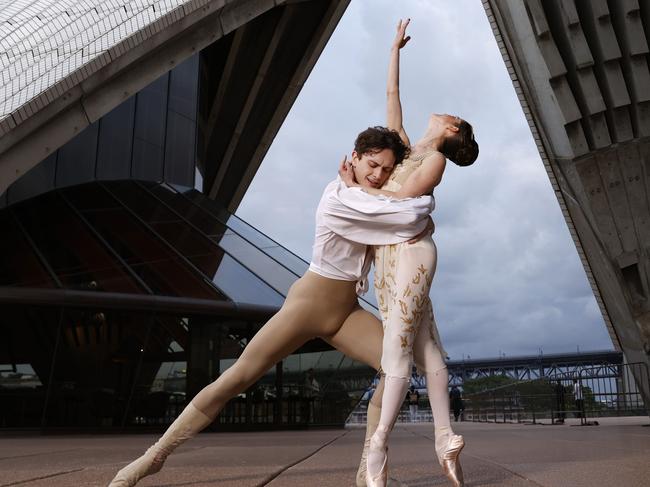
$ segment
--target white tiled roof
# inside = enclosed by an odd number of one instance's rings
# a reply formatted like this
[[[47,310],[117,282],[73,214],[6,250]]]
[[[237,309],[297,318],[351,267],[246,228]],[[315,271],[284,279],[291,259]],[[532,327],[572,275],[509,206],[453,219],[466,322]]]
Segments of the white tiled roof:
[[[209,0],[106,0],[102,1],[68,0],[0,0],[0,135],[23,121],[35,112],[121,55],[127,50],[136,46],[168,25],[209,2]]]

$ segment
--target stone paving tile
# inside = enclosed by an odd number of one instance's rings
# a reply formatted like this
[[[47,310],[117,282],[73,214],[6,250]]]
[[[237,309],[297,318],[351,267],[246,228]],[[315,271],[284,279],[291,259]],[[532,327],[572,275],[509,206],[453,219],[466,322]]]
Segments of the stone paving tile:
[[[538,425],[467,423],[453,424],[457,431],[465,436],[467,444],[462,456],[467,486],[496,487],[596,487],[600,486],[647,487],[650,476],[650,427],[650,418],[602,419],[600,426]],[[353,486],[364,434],[362,427],[342,430],[325,430],[280,432],[203,434],[179,448],[169,459],[161,472],[142,481],[142,487],[250,487],[266,485],[273,487],[321,486],[326,487]],[[117,470],[141,453],[156,439],[155,435],[69,436],[4,436],[0,437],[0,487],[19,486],[42,487],[85,487],[106,486]],[[449,485],[433,455],[433,429],[431,424],[397,425],[391,439],[390,456],[390,474],[408,487],[420,487]]]

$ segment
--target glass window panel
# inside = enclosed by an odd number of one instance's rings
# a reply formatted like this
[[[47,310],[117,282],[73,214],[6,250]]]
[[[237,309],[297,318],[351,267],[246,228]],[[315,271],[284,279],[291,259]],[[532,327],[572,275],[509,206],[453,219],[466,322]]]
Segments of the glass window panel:
[[[230,228],[237,233],[257,246],[261,248],[275,246],[279,245],[268,237],[250,225],[234,215],[229,215],[227,223]]]
[[[270,285],[281,293],[286,296],[290,286],[297,280],[297,276],[282,266],[258,249],[239,236],[234,234],[228,234],[217,239],[220,246]]]
[[[149,411],[141,403],[148,395],[148,389],[154,379],[162,357],[166,354],[172,339],[164,330],[157,327],[150,313],[119,312],[97,308],[80,309],[66,308],[62,322],[62,346],[59,347],[54,370],[51,397],[47,411],[48,425],[73,426],[118,426],[126,416],[128,421],[132,415],[147,416]],[[131,407],[125,411],[127,403]]]
[[[207,276],[213,276],[218,268],[225,254],[220,248],[219,250],[219,254],[214,253],[210,254],[195,255],[188,257],[200,271]],[[200,259],[193,259],[198,258]]]
[[[102,210],[114,208],[119,208],[120,204],[111,195],[96,184],[85,184],[64,189],[63,192],[65,196],[73,205],[76,209],[82,211]]]
[[[62,187],[95,180],[95,171],[96,161],[98,128],[99,122],[95,122],[86,128],[78,135],[59,149],[56,168],[56,187]]]
[[[220,221],[227,224],[228,226],[258,247],[273,246],[278,244],[268,238],[252,227],[228,212],[218,203],[210,199],[201,193],[195,190],[184,193],[188,198],[208,211]]]
[[[0,211],[0,227],[2,234],[0,241],[0,286],[14,286],[55,287],[54,282],[25,237],[22,231],[15,222],[8,210]]]
[[[175,222],[163,222],[149,224],[152,228],[168,242],[174,246],[181,254],[187,257],[196,255],[211,254],[221,255],[222,251],[217,248],[212,241],[202,235],[184,222],[179,221]]]
[[[193,186],[195,151],[195,134],[196,122],[171,110],[168,113],[167,134],[165,142],[165,164],[164,179],[167,181],[188,186]]]
[[[282,246],[276,245],[277,246],[263,248],[263,251],[274,258],[299,276],[301,276],[309,269],[309,263],[294,254]]]
[[[50,373],[56,336],[56,332],[60,314],[58,308],[42,308],[35,306],[22,306],[3,305],[0,315],[0,333],[2,337],[0,344],[0,370],[5,371],[1,376],[13,384],[8,384],[3,380],[0,386],[0,427],[40,427],[46,395],[46,387],[39,386],[37,382],[42,382],[46,386]],[[16,376],[13,371],[14,363],[16,367]]]
[[[141,218],[148,223],[170,221],[179,221],[179,217],[143,189],[136,183],[132,181],[114,181],[105,183],[105,185],[111,193],[134,212]]]
[[[36,254],[9,212],[9,210],[0,211],[0,228],[2,232],[2,238],[0,238],[0,286],[26,286],[52,288],[55,284],[47,271],[43,266]]]
[[[169,110],[174,111],[183,116],[191,120],[196,120],[198,79],[198,64],[199,56],[196,54],[191,57],[180,64],[170,72],[169,93]]]
[[[135,96],[132,96],[110,112],[102,117],[99,130],[98,151],[97,170],[96,175],[97,179],[121,179],[130,177],[133,141],[133,132],[135,105]]]
[[[202,269],[206,269],[211,266],[216,269],[209,275],[214,283],[233,300],[240,303],[245,303],[266,305],[273,306],[281,306],[284,300],[283,296],[274,290],[233,259],[225,254],[219,262],[214,262],[214,256],[208,256],[194,257],[190,259],[196,266]]]
[[[139,287],[117,260],[89,230],[85,225],[70,209],[57,194],[50,193],[26,204],[18,205],[15,210],[16,214],[40,251],[66,287],[101,290],[105,291],[141,293]]]
[[[112,182],[107,185],[114,194],[140,217],[149,223],[150,227],[160,235],[183,255],[187,257],[206,254],[213,254],[218,258],[221,252],[209,239],[185,223],[162,203],[136,183],[129,181],[125,182]]]
[[[228,227],[260,249],[266,254],[272,257],[299,276],[302,276],[308,268],[309,264],[305,261],[269,238],[242,220],[226,211],[217,203],[209,199],[197,191],[192,190],[183,194],[216,217],[219,221],[227,221]]]
[[[11,204],[24,200],[43,193],[53,188],[54,186],[57,153],[55,152],[42,161],[13,183],[7,190],[8,198],[8,202]]]
[[[138,179],[163,180],[163,149],[162,145],[156,145],[141,139],[135,138],[133,144],[132,177]]]
[[[224,299],[223,295],[204,282],[202,277],[196,273],[178,258],[176,254],[169,249],[152,234],[131,217],[125,210],[120,209],[88,214],[88,218],[99,232],[120,256],[147,284],[157,294],[212,299]]]
[[[200,207],[194,204],[182,195],[165,185],[161,185],[153,183],[142,183],[157,197],[172,207],[185,218],[207,235],[223,235],[226,231],[227,227],[213,216]]]
[[[182,261],[173,260],[163,260],[151,261],[143,264],[133,265],[132,268],[149,286],[156,295],[170,296],[189,297],[203,299],[215,299],[215,295],[218,291],[211,292],[200,278],[192,273]],[[223,300],[222,296],[217,297]]]
[[[42,386],[42,383],[30,364],[15,364],[15,372],[13,363],[6,363],[4,364],[0,364],[0,389],[34,389]]]
[[[135,131],[135,138],[149,143],[162,148],[164,144],[167,100],[168,79],[168,74],[162,76],[140,91],[136,96]],[[134,160],[134,163],[139,162]]]
[[[191,190],[189,191],[183,192],[183,195],[212,214],[214,216],[221,222],[225,224],[227,221],[229,214],[221,205],[210,199],[200,192],[195,190]],[[180,191],[180,187],[175,189]]]

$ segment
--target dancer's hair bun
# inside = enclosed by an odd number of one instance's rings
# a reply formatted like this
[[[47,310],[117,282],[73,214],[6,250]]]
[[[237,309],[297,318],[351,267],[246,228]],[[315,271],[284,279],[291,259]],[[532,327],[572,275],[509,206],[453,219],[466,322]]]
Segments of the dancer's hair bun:
[[[460,119],[460,121],[457,126],[459,130],[453,135],[446,138],[441,150],[445,157],[460,166],[469,166],[475,162],[479,153],[479,146],[475,139],[472,126],[464,120]]]

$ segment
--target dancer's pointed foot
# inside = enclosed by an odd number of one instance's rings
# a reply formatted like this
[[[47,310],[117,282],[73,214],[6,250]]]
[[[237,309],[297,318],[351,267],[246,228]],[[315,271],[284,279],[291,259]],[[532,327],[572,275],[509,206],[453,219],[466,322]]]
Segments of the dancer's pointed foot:
[[[360,464],[357,472],[356,481],[356,487],[367,487],[366,481],[367,463],[368,452],[370,444],[370,437],[365,439]]]
[[[151,475],[160,471],[164,463],[164,457],[159,456],[157,458],[155,446],[152,446],[141,456],[120,470],[108,486],[111,487],[132,487],[140,480],[146,476]]]
[[[465,444],[462,436],[460,435],[450,434],[447,443],[443,451],[437,452],[439,461],[445,474],[455,487],[463,487],[464,483],[463,474],[459,458],[459,456]]]
[[[142,478],[160,471],[166,458],[175,448],[195,435],[211,423],[212,419],[199,410],[190,401],[188,405],[157,442],[140,457],[119,471],[108,487],[132,487]]]
[[[368,457],[366,469],[366,483],[367,487],[387,487],[388,476],[387,457],[387,428],[383,427],[379,425],[376,432],[370,439],[368,451]]]
[[[367,462],[368,452],[370,444],[370,438],[367,438],[364,442],[364,446],[362,454],[361,460],[357,474],[356,481],[356,487],[366,487],[369,485],[366,480],[367,466]],[[389,477],[386,486],[389,487],[407,487],[407,485],[396,479]]]

